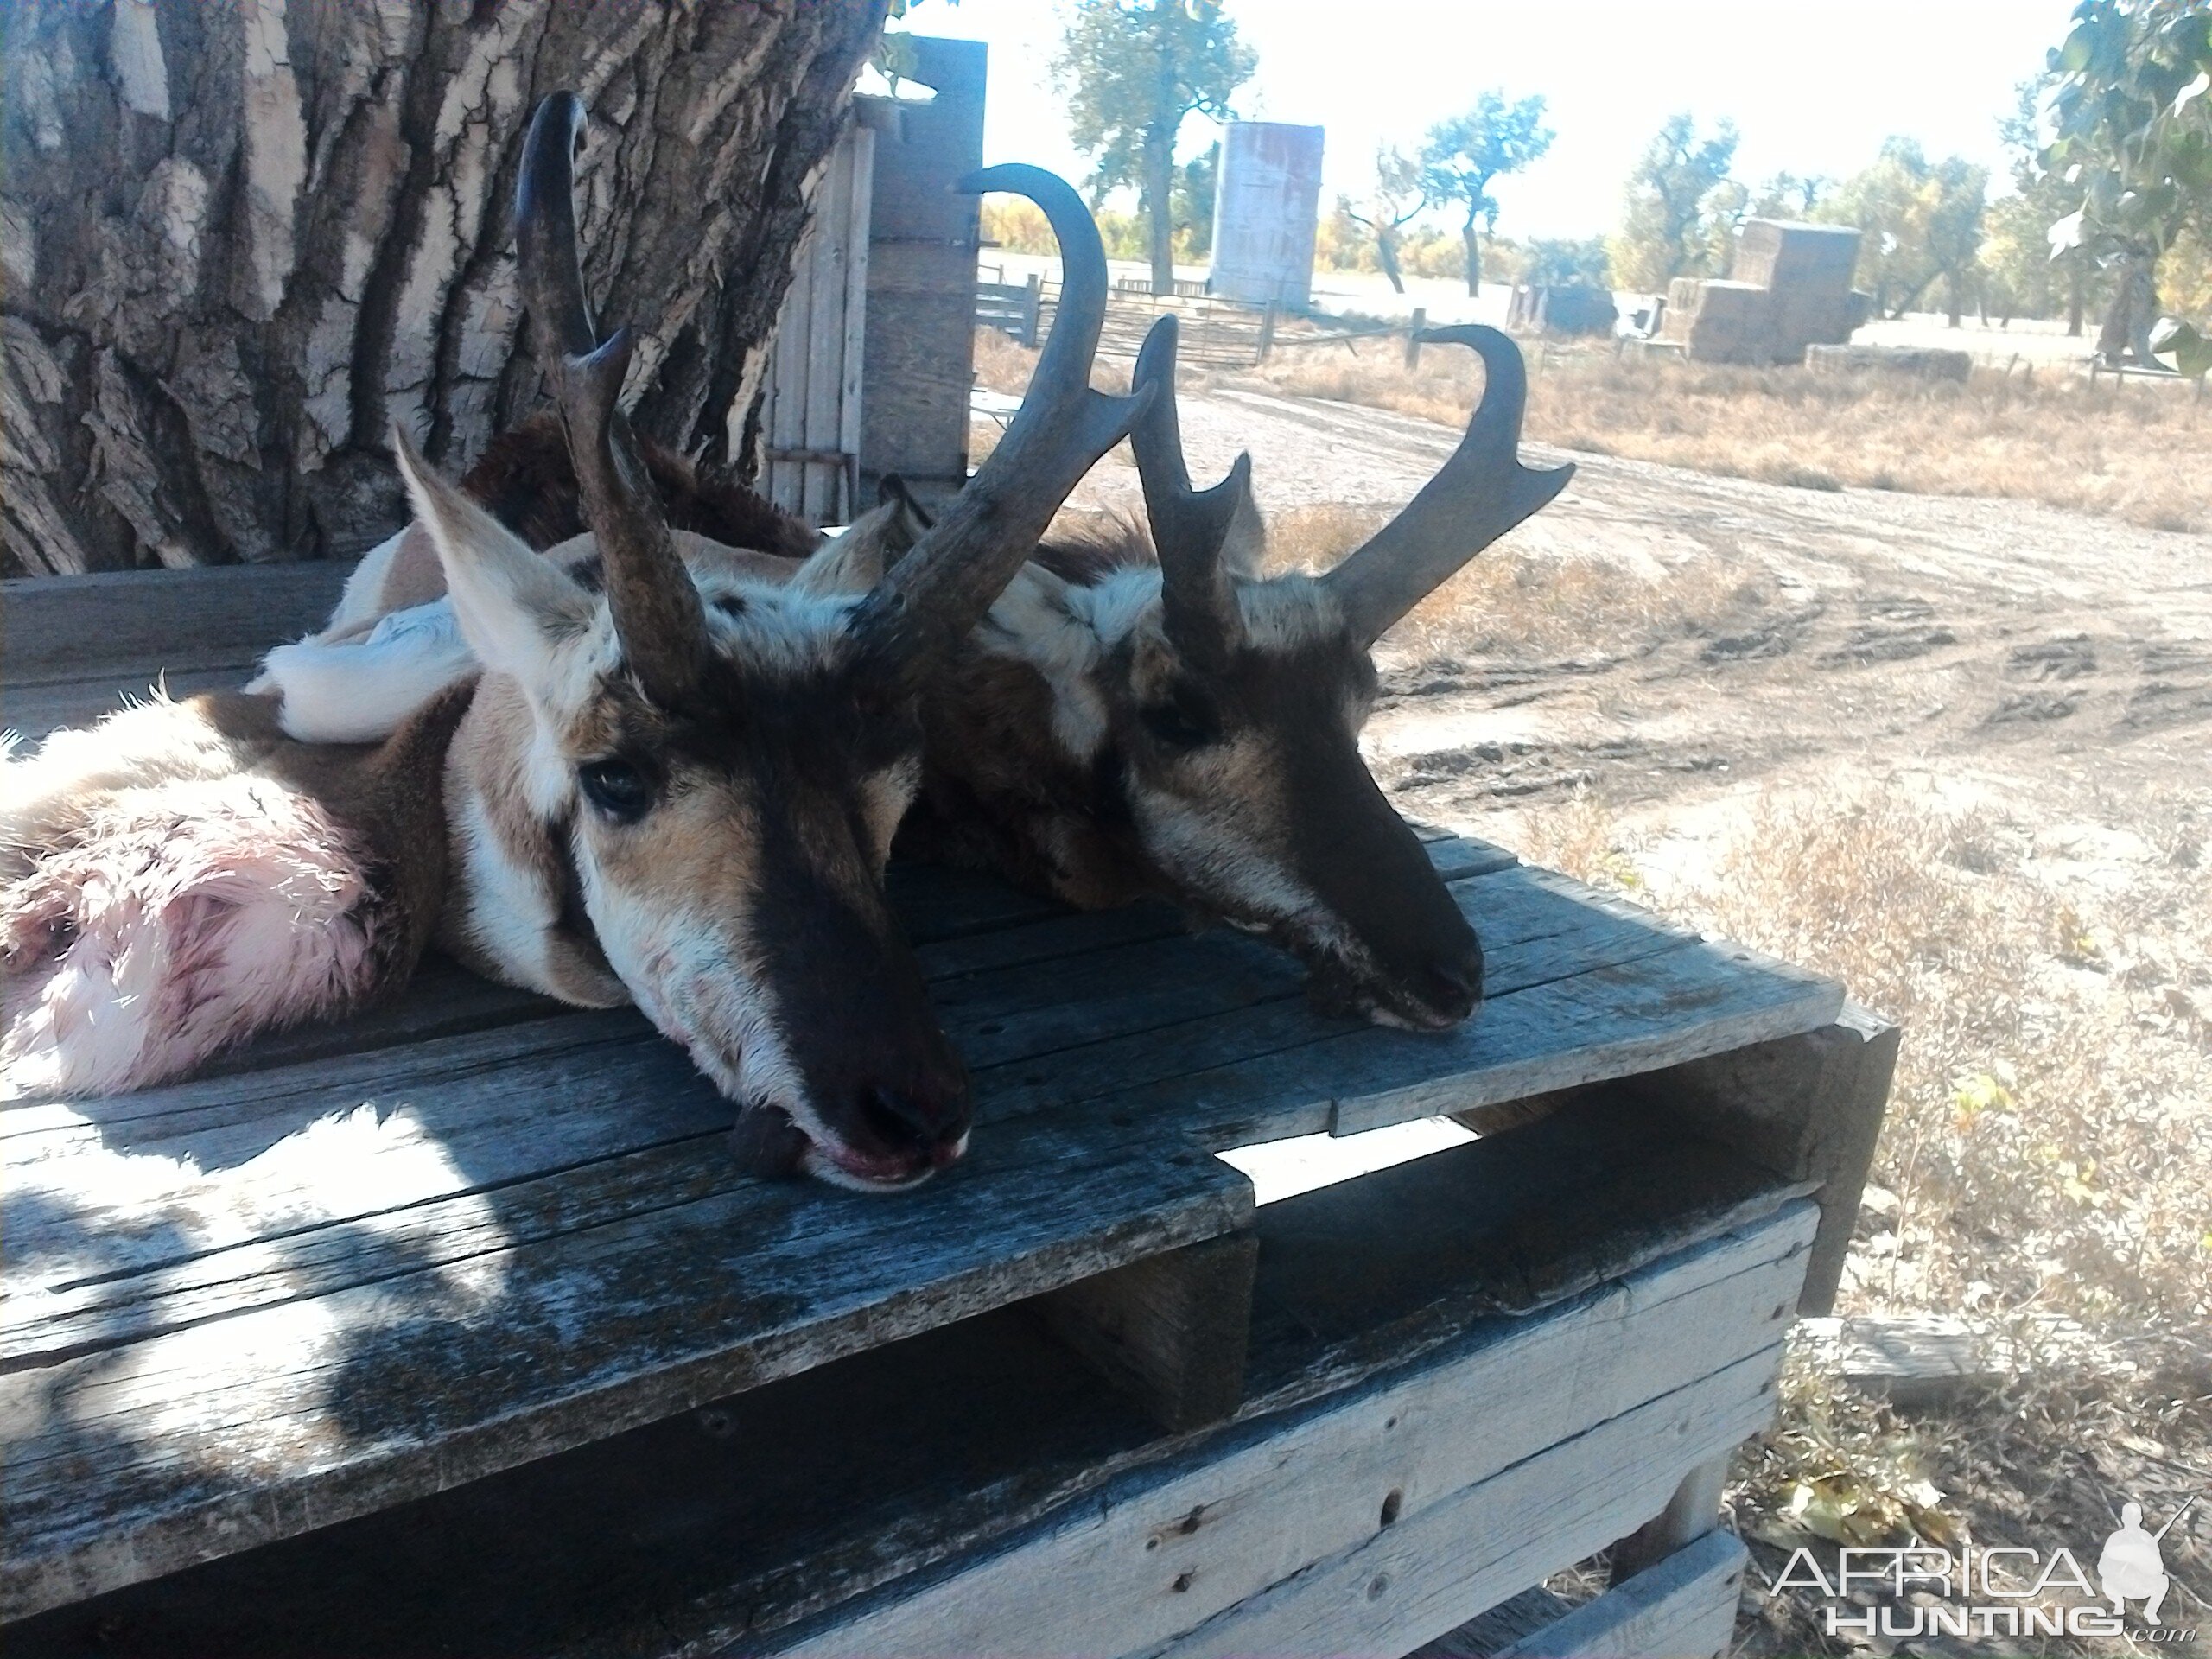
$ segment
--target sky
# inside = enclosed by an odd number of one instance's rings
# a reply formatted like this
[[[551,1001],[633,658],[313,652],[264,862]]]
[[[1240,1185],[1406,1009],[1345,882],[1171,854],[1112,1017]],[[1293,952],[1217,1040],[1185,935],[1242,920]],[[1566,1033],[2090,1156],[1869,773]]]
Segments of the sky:
[[[1325,202],[1367,185],[1378,141],[1415,148],[1427,127],[1494,86],[1516,98],[1541,92],[1557,137],[1548,156],[1522,175],[1497,183],[1501,232],[1516,238],[1594,236],[1617,222],[1625,176],[1646,142],[1670,113],[1689,110],[1704,128],[1726,117],[1740,131],[1735,175],[1753,184],[1777,171],[1844,177],[1870,163],[1885,137],[1912,135],[1933,157],[1957,153],[1992,168],[1993,194],[2004,189],[2007,167],[1995,124],[2067,30],[2073,0],[1227,0],[1243,39],[1257,51],[1258,71],[1233,102],[1239,117],[1325,125]],[[985,160],[1034,162],[1081,181],[1088,164],[1071,147],[1049,68],[1065,24],[1064,0],[918,0],[907,19],[912,32],[983,40],[991,48]],[[1217,136],[1211,123],[1193,117],[1182,134],[1186,155]]]

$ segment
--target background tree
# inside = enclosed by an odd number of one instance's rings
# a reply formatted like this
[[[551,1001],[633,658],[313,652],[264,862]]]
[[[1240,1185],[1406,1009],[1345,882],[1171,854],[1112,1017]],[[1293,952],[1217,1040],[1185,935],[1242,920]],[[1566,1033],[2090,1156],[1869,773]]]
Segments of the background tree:
[[[1939,277],[1948,284],[1948,312],[1951,327],[1960,326],[1967,284],[1975,270],[1986,203],[1987,169],[1955,156],[1930,163],[1915,140],[1894,137],[1885,143],[1874,164],[1840,186],[1821,209],[1830,221],[1856,226],[1863,232],[1857,276],[1890,317],[1902,316]]]
[[[1218,141],[1177,168],[1173,195],[1173,226],[1179,257],[1195,263],[1209,258],[1217,187],[1221,146]]]
[[[2072,181],[2079,205],[2053,229],[2055,248],[2084,248],[2114,270],[2115,292],[2098,345],[2107,361],[2152,359],[2158,263],[2186,234],[2212,226],[2212,16],[2202,0],[2082,0],[2066,41],[2051,54],[2050,68],[2059,82],[2052,103],[2057,136],[2044,156],[2046,168]],[[2183,321],[2154,349],[2174,355],[2182,372],[2200,376],[2212,369],[2212,338]]]
[[[593,111],[579,208],[588,283],[606,315],[641,331],[632,387],[637,425],[656,439],[721,458],[732,404],[753,389],[807,214],[800,188],[842,130],[852,82],[878,35],[882,0],[821,0],[802,6],[254,6],[239,0],[13,0],[0,74],[0,262],[4,264],[0,566],[25,574],[354,554],[405,520],[387,433],[403,421],[435,458],[455,467],[538,401],[540,371],[521,331],[509,224],[521,134],[537,99],[562,86],[582,89]]]
[[[1618,286],[1643,291],[1662,291],[1674,276],[1711,275],[1726,269],[1725,257],[1716,258],[1715,224],[1741,209],[1740,200],[1719,192],[1727,184],[1738,138],[1732,124],[1722,120],[1710,137],[1700,137],[1689,113],[1671,117],[1648,145],[1629,180],[1622,227],[1608,245],[1613,279]]]
[[[1183,122],[1194,112],[1225,120],[1230,98],[1255,71],[1256,54],[1238,41],[1235,25],[1217,0],[1077,0],[1053,70],[1056,85],[1068,94],[1071,138],[1077,149],[1096,158],[1091,182],[1095,198],[1123,186],[1135,186],[1147,226],[1154,291],[1164,295],[1173,291],[1173,202],[1176,181],[1175,146]]]
[[[1532,285],[1548,287],[1605,287],[1608,280],[1608,255],[1603,238],[1534,238],[1527,246],[1520,280]]]
[[[1428,201],[1421,164],[1395,147],[1378,145],[1376,155],[1376,181],[1365,202],[1355,206],[1347,198],[1341,205],[1347,216],[1372,237],[1378,266],[1399,294],[1405,292],[1397,248],[1402,227],[1427,208]]]
[[[1483,225],[1495,232],[1498,208],[1488,190],[1495,178],[1522,170],[1548,152],[1555,134],[1543,124],[1546,105],[1541,95],[1509,103],[1500,90],[1480,93],[1471,111],[1436,124],[1429,131],[1421,157],[1427,194],[1435,204],[1454,203],[1465,207],[1463,238],[1468,295],[1480,293],[1481,257],[1478,238]]]
[[[1746,217],[1788,220],[1802,220],[1812,213],[1833,182],[1818,175],[1799,175],[1783,170],[1770,176],[1750,191]]]
[[[1992,203],[1986,215],[1980,260],[1985,305],[2006,321],[2016,315],[2068,318],[2069,336],[2081,335],[2087,304],[2108,287],[2088,250],[2076,245],[2055,253],[2050,227],[2080,204],[2082,192],[2042,164],[2046,141],[2041,115],[2051,83],[2047,76],[2025,80],[2017,88],[2015,109],[1999,122],[1999,132],[2009,157],[2012,193]]]

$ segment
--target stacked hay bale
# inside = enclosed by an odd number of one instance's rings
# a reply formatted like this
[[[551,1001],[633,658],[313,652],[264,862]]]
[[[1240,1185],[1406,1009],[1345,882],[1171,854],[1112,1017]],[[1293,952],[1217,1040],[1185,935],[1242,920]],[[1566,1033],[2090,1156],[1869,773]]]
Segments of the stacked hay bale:
[[[1675,279],[1670,287],[1662,338],[1680,345],[1694,361],[1760,365],[1802,363],[1809,345],[1843,343],[1866,315],[1866,299],[1850,286],[1861,232],[1854,228],[1752,219],[1743,227],[1729,280]]]

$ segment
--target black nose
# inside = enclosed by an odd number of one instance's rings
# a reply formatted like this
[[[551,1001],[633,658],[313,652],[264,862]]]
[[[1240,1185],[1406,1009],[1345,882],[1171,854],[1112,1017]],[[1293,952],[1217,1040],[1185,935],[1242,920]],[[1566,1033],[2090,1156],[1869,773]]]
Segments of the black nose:
[[[1482,998],[1483,958],[1478,946],[1470,946],[1466,950],[1432,959],[1418,976],[1421,999],[1436,1010],[1457,1019],[1465,1018]]]
[[[887,1144],[894,1147],[928,1150],[957,1141],[968,1127],[968,1103],[964,1094],[877,1085],[863,1091],[861,1114],[871,1129]]]

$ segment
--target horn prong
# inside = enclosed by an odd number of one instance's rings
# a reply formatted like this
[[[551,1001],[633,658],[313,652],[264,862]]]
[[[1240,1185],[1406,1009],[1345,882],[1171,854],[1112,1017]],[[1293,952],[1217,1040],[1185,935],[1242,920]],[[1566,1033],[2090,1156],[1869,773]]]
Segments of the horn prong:
[[[1175,383],[1179,326],[1172,313],[1156,320],[1140,350],[1132,384],[1152,389],[1152,402],[1132,427],[1130,439],[1161,571],[1163,626],[1169,639],[1191,666],[1203,670],[1220,667],[1243,636],[1242,613],[1222,554],[1236,514],[1250,496],[1250,458],[1242,454],[1223,481],[1203,492],[1192,489],[1180,437]]]
[[[1462,324],[1421,331],[1423,341],[1469,346],[1485,365],[1484,391],[1459,446],[1403,511],[1322,579],[1338,599],[1355,637],[1370,645],[1482,550],[1554,499],[1573,476],[1576,467],[1531,468],[1519,460],[1518,447],[1527,396],[1526,366],[1519,348],[1507,335],[1484,325]]]

